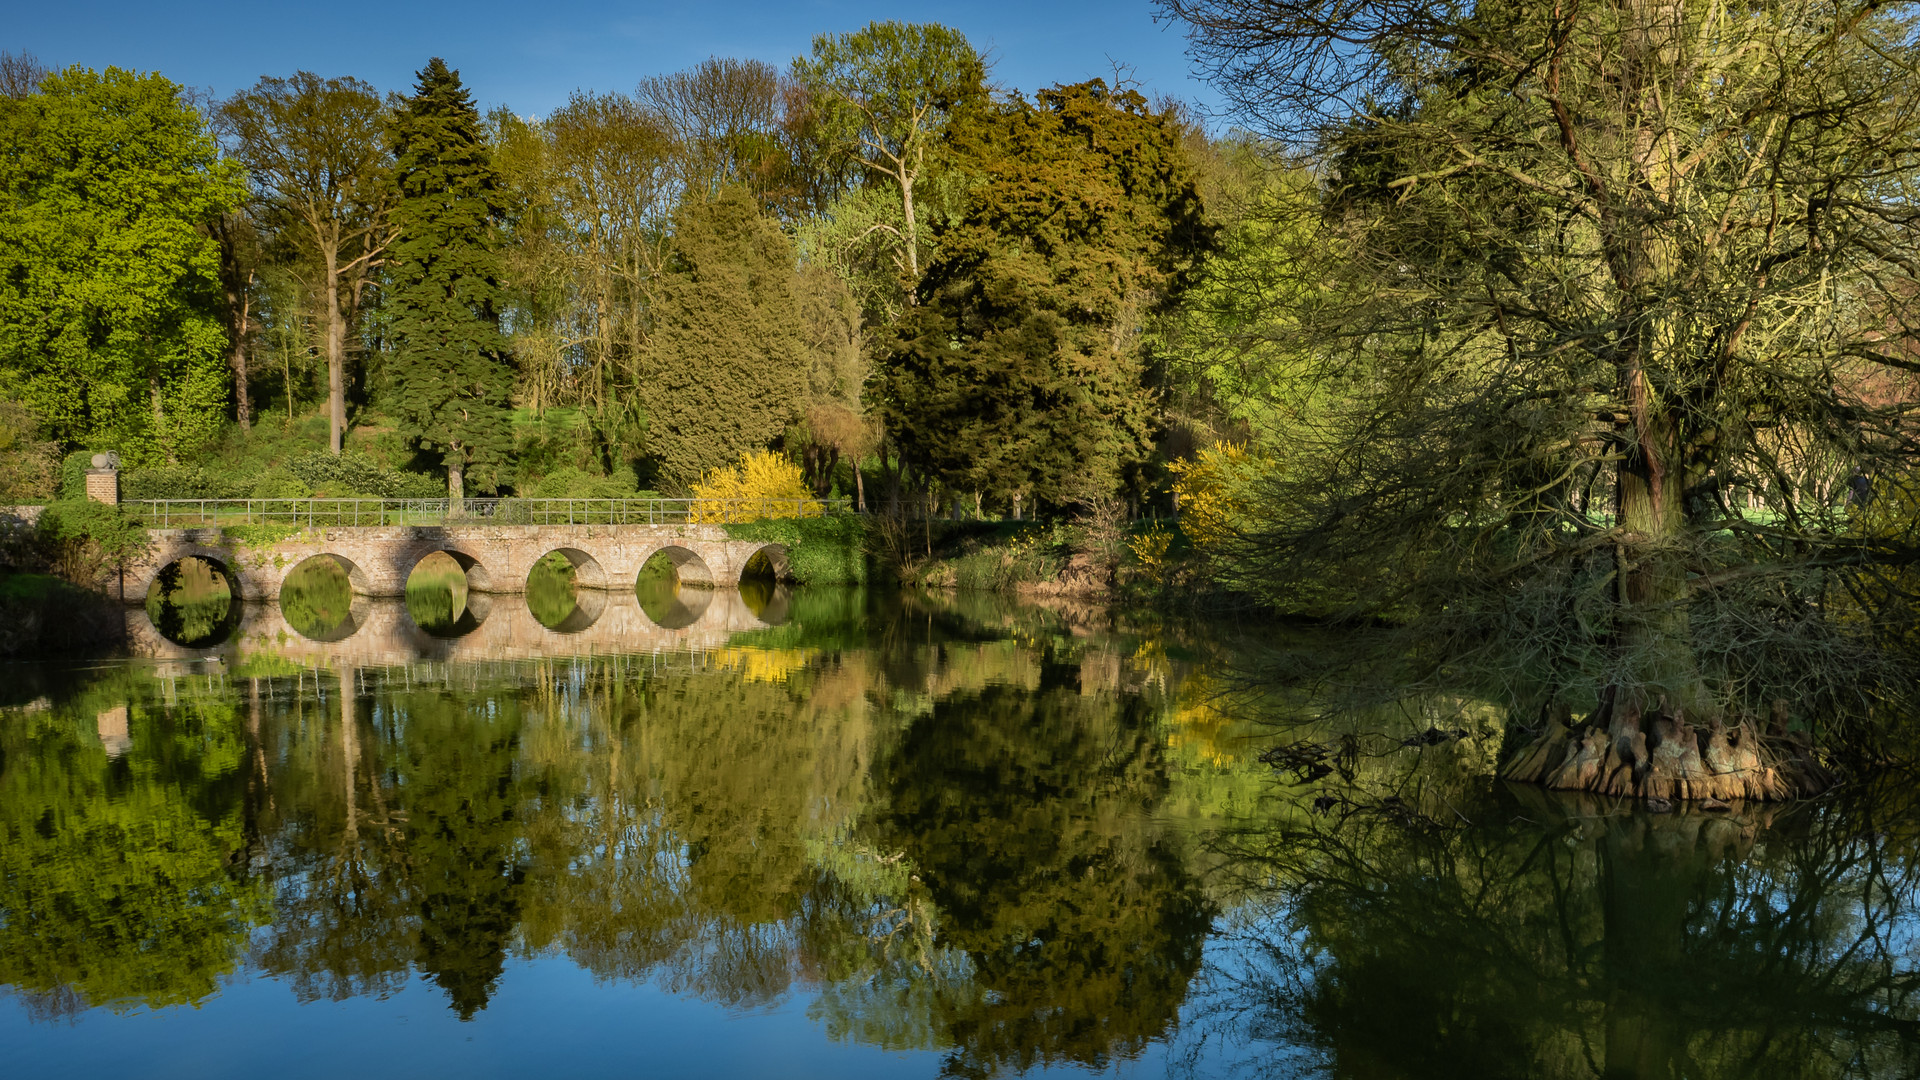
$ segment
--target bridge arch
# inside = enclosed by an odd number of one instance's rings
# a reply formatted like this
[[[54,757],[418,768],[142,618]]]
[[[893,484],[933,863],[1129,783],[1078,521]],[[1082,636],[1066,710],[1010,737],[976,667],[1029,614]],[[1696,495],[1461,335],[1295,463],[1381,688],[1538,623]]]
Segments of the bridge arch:
[[[283,576],[277,598],[283,620],[300,636],[319,642],[338,642],[352,636],[366,619],[367,607],[364,597],[370,590],[368,574],[353,561],[339,554],[324,552],[304,558]],[[316,582],[311,579],[330,569],[344,576],[346,587],[344,596],[331,595],[324,579]]]
[[[156,562],[139,595],[141,613],[156,636],[174,646],[194,650],[225,644],[239,625],[244,593],[231,554],[204,545],[188,544],[168,548]],[[195,598],[190,591],[195,577],[199,576],[190,564],[201,564],[209,582],[216,577],[227,592],[223,600],[217,593]],[[181,590],[188,590],[187,595],[176,603]]]
[[[609,586],[608,575],[597,559],[585,551],[574,547],[558,547],[542,556],[557,554],[565,558],[573,568],[575,582],[579,588],[605,591]]]
[[[669,544],[655,549],[643,563],[643,567],[659,558],[664,558],[670,563],[680,584],[711,588],[714,583],[715,576],[712,569],[701,556],[689,548]]]
[[[149,595],[166,569],[191,557],[206,563],[220,574],[226,582],[232,600],[237,603],[244,599],[240,578],[232,564],[234,560],[231,552],[200,543],[185,543],[168,546],[154,562],[150,571],[136,584],[137,592],[132,594],[143,600]]]
[[[560,547],[543,554],[529,569],[524,586],[527,605],[537,622],[552,632],[564,634],[580,633],[597,622],[607,605],[608,576],[598,560],[584,550],[572,547]],[[566,560],[572,571],[570,594],[558,592],[557,583],[540,570],[541,565],[556,555]]]
[[[740,575],[742,579],[750,577],[764,577],[776,582],[784,582],[792,580],[788,549],[779,543],[767,543],[754,551],[742,562]]]

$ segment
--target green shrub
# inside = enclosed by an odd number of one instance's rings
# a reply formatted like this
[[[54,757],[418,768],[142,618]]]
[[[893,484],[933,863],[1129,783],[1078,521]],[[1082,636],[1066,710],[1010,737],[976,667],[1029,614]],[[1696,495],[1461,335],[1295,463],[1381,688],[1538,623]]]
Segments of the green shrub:
[[[250,489],[248,497],[256,499],[282,499],[305,498],[313,494],[312,488],[305,482],[284,468],[276,468],[263,473]]]
[[[863,585],[868,581],[869,569],[865,548],[867,527],[866,518],[842,514],[808,518],[779,518],[724,525],[725,532],[733,539],[777,543],[787,549],[789,570],[795,582],[814,585]]]
[[[46,507],[36,523],[36,532],[56,571],[69,581],[85,584],[95,581],[107,567],[121,565],[144,553],[149,545],[145,527],[122,508],[84,499],[58,501]]]
[[[573,466],[562,466],[536,481],[525,494],[535,498],[633,498],[638,494],[630,475],[623,481],[619,478],[598,475]]]
[[[86,473],[90,467],[92,451],[78,450],[67,454],[61,461],[58,481],[57,500],[78,500],[86,498]]]
[[[121,478],[121,497],[132,500],[167,499],[211,499],[244,498],[249,494],[249,478],[211,471],[201,467],[175,464],[150,466],[126,471]]]
[[[356,451],[335,455],[321,449],[293,458],[286,463],[286,472],[305,485],[318,497],[436,498],[446,495],[445,482],[434,477],[384,468],[369,456]]]

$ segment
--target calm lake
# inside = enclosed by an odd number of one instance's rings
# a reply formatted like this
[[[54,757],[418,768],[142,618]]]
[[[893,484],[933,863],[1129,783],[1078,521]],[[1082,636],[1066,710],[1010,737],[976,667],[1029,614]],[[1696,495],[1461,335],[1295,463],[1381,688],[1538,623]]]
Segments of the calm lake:
[[[243,607],[206,582],[188,610],[129,610],[136,659],[0,665],[0,1072],[9,1077],[454,1076],[925,1077],[1064,1076],[1821,1078],[1920,1076],[1920,816],[1908,791],[1860,791],[1816,804],[1671,814],[1505,788],[1485,778],[1500,726],[1482,705],[1442,702],[1405,729],[1460,728],[1467,737],[1408,747],[1377,737],[1339,771],[1304,783],[1259,761],[1273,733],[1220,691],[1239,645],[1236,630],[985,598],[773,588],[583,595],[559,578],[527,596],[475,597],[452,585],[380,604],[329,590]]]

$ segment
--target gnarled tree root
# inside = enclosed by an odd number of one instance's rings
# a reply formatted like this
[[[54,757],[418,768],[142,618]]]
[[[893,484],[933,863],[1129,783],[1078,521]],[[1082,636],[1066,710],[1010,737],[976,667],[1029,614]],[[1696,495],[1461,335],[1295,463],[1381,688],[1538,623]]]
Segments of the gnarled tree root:
[[[1776,702],[1768,733],[1763,737],[1751,717],[1740,717],[1729,727],[1720,716],[1690,717],[1662,701],[1652,711],[1644,711],[1636,694],[1611,694],[1589,719],[1574,725],[1567,716],[1549,717],[1544,734],[1518,753],[1500,773],[1506,779],[1553,789],[1660,800],[1780,801],[1817,794],[1832,786],[1833,778],[1817,761],[1810,744],[1802,735],[1787,733],[1784,703]]]

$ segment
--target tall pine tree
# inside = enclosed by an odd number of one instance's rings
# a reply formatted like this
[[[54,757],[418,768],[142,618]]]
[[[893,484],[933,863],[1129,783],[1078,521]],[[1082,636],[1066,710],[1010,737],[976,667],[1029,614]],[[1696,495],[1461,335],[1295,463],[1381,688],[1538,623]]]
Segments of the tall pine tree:
[[[469,473],[488,488],[496,484],[510,446],[508,405],[512,381],[505,338],[499,330],[500,262],[494,243],[504,195],[480,130],[478,113],[456,73],[435,57],[419,75],[415,94],[404,102],[394,118],[395,175],[399,190],[390,299],[394,401],[403,429],[424,448],[440,451],[448,473],[449,495],[457,509]]]

